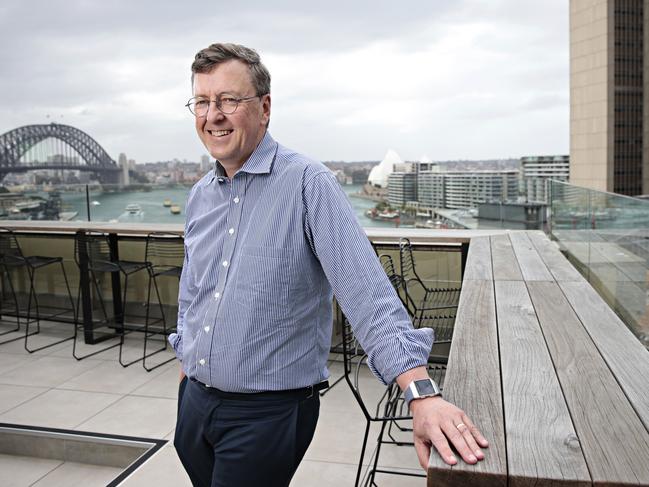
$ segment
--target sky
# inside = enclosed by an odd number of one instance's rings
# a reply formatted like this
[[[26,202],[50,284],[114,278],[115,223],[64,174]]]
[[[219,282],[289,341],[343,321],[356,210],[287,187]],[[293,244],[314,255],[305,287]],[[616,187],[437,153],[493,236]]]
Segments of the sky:
[[[0,135],[19,126],[54,122],[75,126],[95,138],[115,160],[122,151],[139,163],[178,158],[197,162],[205,152],[194,130],[193,117],[184,106],[191,95],[190,66],[196,52],[214,42],[236,42],[256,49],[272,75],[271,135],[282,144],[319,160],[381,160],[389,148],[394,150],[405,160],[445,160],[506,158],[530,155],[569,153],[569,75],[568,2],[562,0],[409,0],[399,1],[332,0],[325,2],[249,0],[245,2],[142,0],[3,0],[0,4]]]

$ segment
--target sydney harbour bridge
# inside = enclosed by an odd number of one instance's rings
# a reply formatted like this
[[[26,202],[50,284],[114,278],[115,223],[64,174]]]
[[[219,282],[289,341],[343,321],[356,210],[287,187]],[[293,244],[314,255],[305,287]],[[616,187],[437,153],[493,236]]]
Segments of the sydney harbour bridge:
[[[54,123],[23,126],[0,135],[0,182],[7,174],[37,170],[71,170],[89,172],[93,172],[102,184],[116,184],[120,182],[121,170],[117,164],[100,145],[90,136],[84,132],[72,126]]]

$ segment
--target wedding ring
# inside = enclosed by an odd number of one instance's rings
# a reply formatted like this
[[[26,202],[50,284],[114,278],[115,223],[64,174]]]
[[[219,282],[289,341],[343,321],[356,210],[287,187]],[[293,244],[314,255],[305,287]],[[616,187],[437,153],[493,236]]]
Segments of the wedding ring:
[[[465,427],[466,429],[466,425],[464,423],[460,423],[456,425],[456,428],[462,432],[461,427]]]

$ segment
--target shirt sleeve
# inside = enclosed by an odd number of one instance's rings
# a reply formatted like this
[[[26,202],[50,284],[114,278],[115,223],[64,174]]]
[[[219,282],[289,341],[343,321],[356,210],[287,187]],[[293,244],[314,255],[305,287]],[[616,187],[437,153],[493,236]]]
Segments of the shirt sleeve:
[[[305,232],[311,246],[318,259],[338,301],[361,345],[368,355],[368,366],[383,384],[392,383],[396,377],[410,369],[426,365],[433,342],[433,330],[429,328],[415,329],[395,290],[389,281],[364,231],[358,222],[347,198],[334,176],[328,171],[322,171],[304,183],[303,200],[305,211]]]
[[[169,335],[168,340],[174,350],[176,355],[181,362],[182,360],[182,336],[184,328],[185,318],[185,314],[195,295],[196,291],[192,277],[192,273],[190,267],[190,258],[187,245],[184,245],[184,259],[179,288],[178,305],[178,317],[177,321],[176,332]]]
[[[184,255],[183,266],[180,279],[178,301],[178,310],[176,332],[169,335],[168,340],[172,347],[178,359],[182,362],[183,358],[183,343],[182,339],[185,321],[185,315],[197,292],[197,288],[194,282],[193,273],[190,267],[191,263],[189,249],[186,243],[190,219],[192,198],[197,186],[194,186],[190,191],[187,199],[186,208],[185,234]]]

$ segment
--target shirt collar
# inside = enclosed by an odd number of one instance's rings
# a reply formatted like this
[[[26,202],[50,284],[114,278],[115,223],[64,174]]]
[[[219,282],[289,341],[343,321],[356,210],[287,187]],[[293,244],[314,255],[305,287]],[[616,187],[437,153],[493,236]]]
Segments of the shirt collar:
[[[255,174],[267,174],[271,172],[278,145],[267,130],[264,136],[256,148],[240,169],[240,172]],[[217,179],[221,182],[227,177],[225,170],[218,160],[216,160],[214,166],[211,177],[208,182],[208,185]]]

